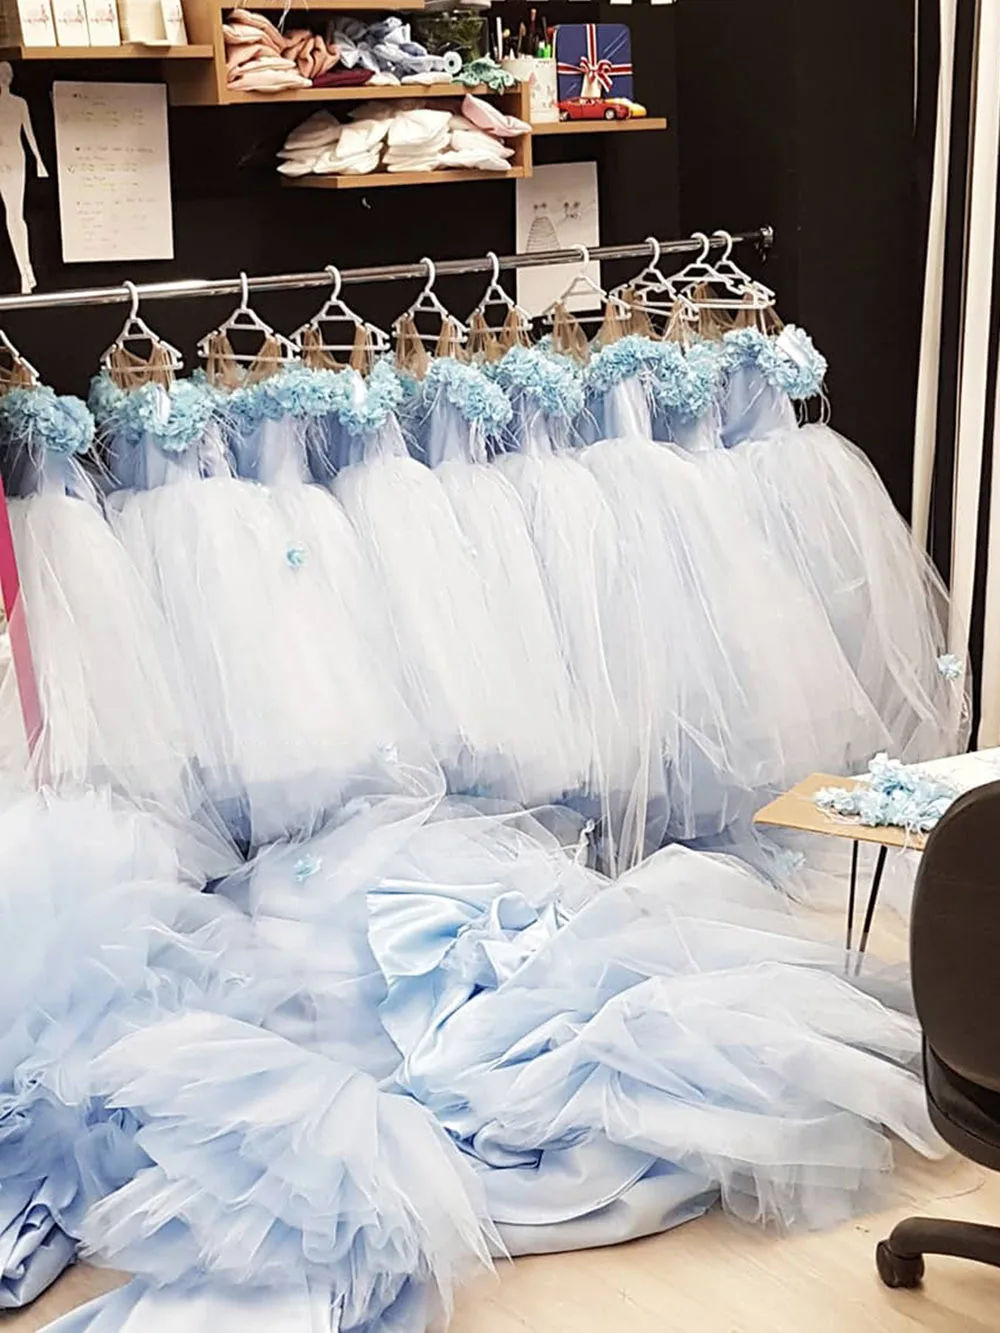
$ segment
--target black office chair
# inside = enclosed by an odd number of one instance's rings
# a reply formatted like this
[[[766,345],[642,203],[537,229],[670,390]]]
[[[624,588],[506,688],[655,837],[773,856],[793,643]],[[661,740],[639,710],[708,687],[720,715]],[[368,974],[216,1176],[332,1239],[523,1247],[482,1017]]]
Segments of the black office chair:
[[[943,1138],[966,1158],[1000,1172],[1000,781],[968,792],[952,805],[930,835],[917,875],[912,912],[910,952],[915,1005],[924,1033],[925,1080],[931,1120]],[[924,1254],[952,1255],[1000,1267],[1000,1227],[913,1216],[901,1222],[876,1249],[876,1264],[883,1283],[893,1288],[918,1286],[924,1274]]]

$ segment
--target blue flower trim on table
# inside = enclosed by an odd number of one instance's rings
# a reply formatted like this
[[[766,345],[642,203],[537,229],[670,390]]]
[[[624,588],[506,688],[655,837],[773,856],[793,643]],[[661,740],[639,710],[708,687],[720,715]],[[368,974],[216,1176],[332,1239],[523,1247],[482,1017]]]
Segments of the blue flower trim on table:
[[[932,829],[960,793],[959,789],[950,783],[934,778],[919,768],[907,766],[883,753],[871,760],[868,776],[852,789],[838,788],[825,788],[816,793],[815,800],[820,809],[833,814],[854,818],[866,827],[899,827],[911,833],[923,833]]]
[[[30,457],[39,458],[44,451],[67,456],[86,453],[94,438],[95,423],[93,415],[78,397],[58,395],[48,386],[13,387],[0,400],[0,434],[8,446],[25,449]]]
[[[138,447],[149,439],[165,453],[183,453],[202,438],[217,409],[219,394],[203,379],[176,380],[168,389],[158,384],[147,383],[129,391],[121,390],[104,372],[92,380],[88,403],[103,433],[113,435],[122,445]]]
[[[500,360],[484,367],[484,372],[500,386],[510,398],[523,398],[532,406],[540,409],[545,415],[573,420],[583,411],[584,395],[581,375],[566,358],[559,358],[527,348],[516,346],[508,350]]]
[[[815,347],[809,335],[800,327],[789,324],[776,337],[752,328],[731,330],[723,336],[722,344],[725,367],[731,370],[749,366],[757,368],[771,387],[784,391],[792,400],[804,400],[819,394],[827,369],[827,361]]]

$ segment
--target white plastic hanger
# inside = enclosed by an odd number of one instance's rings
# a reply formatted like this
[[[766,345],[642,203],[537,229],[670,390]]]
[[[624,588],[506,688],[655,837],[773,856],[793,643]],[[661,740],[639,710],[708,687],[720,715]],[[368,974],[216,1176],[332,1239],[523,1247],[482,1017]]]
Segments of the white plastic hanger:
[[[600,285],[591,278],[587,271],[590,261],[589,248],[582,244],[571,247],[580,251],[581,259],[580,268],[568,286],[556,300],[551,303],[543,313],[542,318],[547,325],[554,322],[557,308],[562,305],[569,309],[567,302],[578,297],[593,298],[598,308],[593,311],[568,311],[579,324],[603,323],[604,317],[604,306],[609,300],[621,305],[616,297],[609,296]]]
[[[0,350],[7,352],[11,358],[12,368],[19,367],[28,374],[30,381],[30,386],[34,387],[40,384],[40,378],[36,369],[16,348],[4,331],[0,328]]]
[[[423,256],[419,262],[427,268],[427,278],[423,288],[414,301],[395,322],[393,328],[397,332],[400,322],[408,316],[413,319],[421,342],[426,346],[434,346],[438,343],[444,324],[450,323],[460,341],[464,341],[468,333],[467,327],[443,305],[434,290],[436,279],[436,269],[433,261]],[[422,333],[416,323],[417,317],[422,314],[436,316],[441,322],[439,327],[432,332]]]
[[[159,349],[167,354],[169,369],[177,373],[183,369],[183,358],[179,351],[152,330],[138,314],[140,297],[136,286],[132,281],[125,281],[123,285],[130,295],[131,303],[129,314],[115,341],[106,349],[101,358],[101,367],[106,370],[110,369],[113,355],[117,351],[127,350],[127,344],[139,342],[149,343],[151,348]]]
[[[644,240],[651,247],[651,258],[639,274],[615,288],[612,294],[617,296],[628,287],[636,296],[640,296],[646,291],[669,289],[671,281],[661,270],[659,266],[662,252],[659,241],[651,235]]]
[[[509,294],[499,281],[500,269],[499,259],[493,250],[485,255],[490,260],[492,268],[491,280],[482,298],[471,314],[479,314],[486,318],[488,309],[502,308],[505,312],[505,318],[513,310],[526,325],[530,327],[531,317]]]
[[[761,290],[748,287],[741,281],[735,281],[730,273],[724,272],[708,261],[711,244],[710,238],[704,232],[693,232],[692,237],[702,242],[702,250],[698,257],[673,276],[672,283],[675,289],[680,287],[684,296],[699,309],[735,310],[740,311],[769,308],[773,300]],[[725,294],[721,296],[693,296],[694,290],[700,286],[714,286],[722,288]]]
[[[723,229],[718,229],[712,233],[713,237],[719,237],[725,242],[726,248],[720,259],[716,260],[714,265],[716,272],[728,277],[745,289],[761,293],[773,303],[776,293],[741,269],[731,258],[734,243],[732,235]]]
[[[322,340],[318,345],[320,351],[350,353],[355,350],[355,342],[331,342],[326,340],[324,325],[347,322],[355,330],[362,329],[370,336],[373,353],[380,354],[389,350],[389,337],[383,330],[361,318],[340,296],[342,285],[342,275],[337,267],[331,264],[325,267],[331,278],[332,291],[322,308],[305,324],[292,333],[291,341],[301,352],[304,335],[310,332],[317,332]]]
[[[241,301],[229,317],[199,341],[197,349],[200,357],[205,358],[210,354],[210,343],[214,338],[227,335],[232,331],[254,331],[260,333],[264,340],[274,339],[277,343],[282,361],[295,359],[299,353],[295,344],[268,325],[249,305],[248,277],[244,271],[239,274],[241,286]],[[254,353],[232,353],[232,360],[239,363],[253,364],[259,356],[259,351]]]

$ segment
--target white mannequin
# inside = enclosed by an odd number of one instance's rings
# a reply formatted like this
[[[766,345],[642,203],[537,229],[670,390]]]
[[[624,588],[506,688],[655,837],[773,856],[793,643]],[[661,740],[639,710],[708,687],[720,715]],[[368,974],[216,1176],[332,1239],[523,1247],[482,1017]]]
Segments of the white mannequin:
[[[21,292],[30,293],[37,284],[31,265],[28,232],[24,217],[24,201],[26,170],[22,135],[35,158],[39,177],[47,179],[48,173],[40,154],[31,124],[28,103],[10,92],[14,72],[9,62],[0,61],[0,195],[4,208],[8,233],[21,279]]]

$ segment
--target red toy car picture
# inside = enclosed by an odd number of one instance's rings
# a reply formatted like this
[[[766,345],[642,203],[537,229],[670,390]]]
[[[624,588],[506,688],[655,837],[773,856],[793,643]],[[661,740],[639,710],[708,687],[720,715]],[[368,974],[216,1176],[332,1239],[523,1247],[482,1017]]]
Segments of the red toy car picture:
[[[561,121],[607,120],[612,121],[643,117],[647,114],[644,106],[624,98],[593,99],[573,98],[557,103]]]

